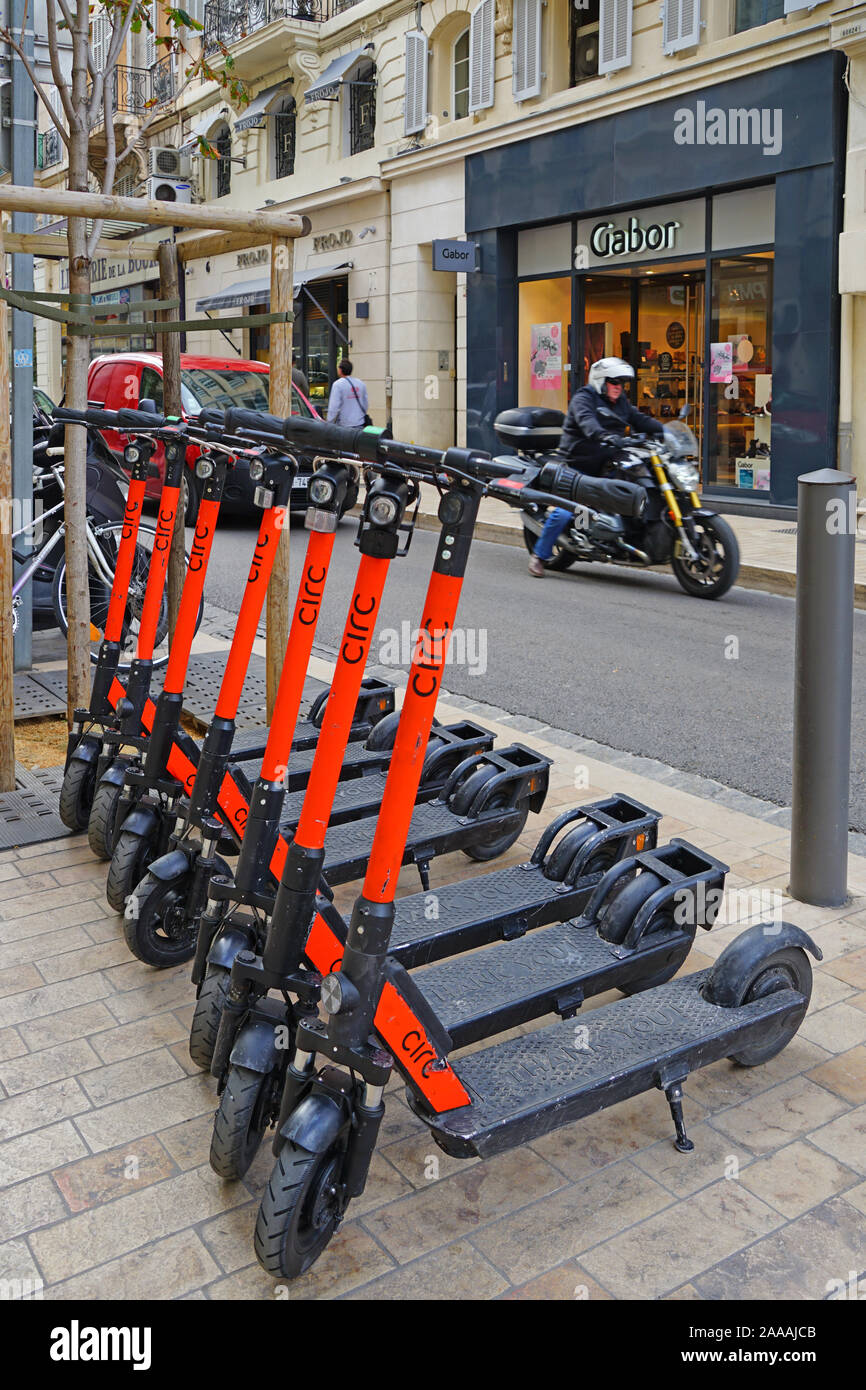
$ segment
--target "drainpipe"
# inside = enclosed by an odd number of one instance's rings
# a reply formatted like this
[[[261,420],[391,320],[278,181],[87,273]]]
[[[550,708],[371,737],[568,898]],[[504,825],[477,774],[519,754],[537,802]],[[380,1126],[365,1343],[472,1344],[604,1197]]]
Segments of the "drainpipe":
[[[386,307],[385,320],[385,361],[386,371],[385,380],[386,424],[391,425],[393,404],[393,379],[391,357],[391,306],[392,302],[391,287],[391,244],[392,240],[391,217],[391,187],[389,183],[385,190],[386,207],[385,212],[385,223],[386,227],[385,240]]]

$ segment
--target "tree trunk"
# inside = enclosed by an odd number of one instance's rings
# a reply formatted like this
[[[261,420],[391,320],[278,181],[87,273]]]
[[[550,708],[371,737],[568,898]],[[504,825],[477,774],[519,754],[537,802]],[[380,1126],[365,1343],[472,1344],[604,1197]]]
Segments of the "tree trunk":
[[[289,624],[289,580],[290,508],[287,504],[279,546],[267,593],[266,622],[266,669],[267,715],[271,721],[288,638]],[[270,413],[285,418],[291,414],[292,398],[292,320],[286,323],[273,323],[270,327],[269,400]],[[271,283],[270,312],[291,312],[293,303],[293,281],[294,243],[290,238],[274,237],[271,244]]]
[[[71,725],[74,709],[90,705],[90,605],[86,532],[86,430],[76,426],[67,426],[65,448],[65,541],[67,608],[69,624],[67,644],[67,717]],[[69,284],[72,307],[91,304],[91,263],[86,254],[86,225],[82,219],[70,218],[68,224]],[[90,336],[72,334],[68,337],[65,398],[66,406],[84,411],[87,406],[87,385],[90,356]],[[84,131],[84,158],[78,157],[84,173],[74,171],[70,160],[70,187],[86,186],[86,135]],[[77,134],[72,139],[77,142],[82,138]]]
[[[170,641],[173,641],[185,571],[184,551],[185,533],[183,512],[179,509],[175,520],[167,574],[167,594]],[[180,334],[166,333],[160,337],[163,371],[163,411],[166,416],[180,416],[182,411],[180,362]],[[163,240],[158,248],[160,287],[160,299],[169,300],[179,298],[179,283],[177,249],[173,243]],[[172,311],[159,311],[160,319],[178,318],[178,314]],[[186,470],[187,485],[193,487],[192,471]]]

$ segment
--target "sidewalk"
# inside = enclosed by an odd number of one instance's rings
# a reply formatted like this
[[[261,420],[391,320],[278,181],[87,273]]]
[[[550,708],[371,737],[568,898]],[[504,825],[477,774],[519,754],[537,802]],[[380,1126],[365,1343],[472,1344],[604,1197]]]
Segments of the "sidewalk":
[[[459,1162],[442,1155],[404,1103],[402,1082],[393,1081],[367,1190],[312,1273],[288,1287],[275,1286],[254,1261],[251,1230],[273,1157],[266,1145],[242,1185],[223,1184],[207,1165],[216,1084],[193,1068],[186,1050],[193,1000],[188,965],[159,974],[131,958],[104,898],[105,866],[94,862],[83,836],[0,853],[0,1279],[42,1280],[45,1298],[370,1299],[822,1299],[866,1264],[866,857],[851,856],[849,881],[853,897],[844,907],[824,910],[784,901],[781,915],[812,933],[822,952],[810,1011],[796,1039],[768,1066],[745,1071],[723,1061],[692,1076],[685,1085],[685,1114],[695,1152],[675,1152],[667,1103],[654,1091],[490,1161]],[[622,755],[523,718],[444,694],[437,713],[444,721],[475,713],[506,742],[518,738],[554,758],[550,795],[511,853],[488,868],[528,858],[542,826],[564,807],[621,790],[664,812],[660,838],[683,835],[730,865],[728,905],[738,919],[701,933],[685,969],[706,968],[748,919],[755,893],[785,892],[789,846],[786,812],[644,759]],[[459,854],[433,862],[433,886],[485,870]],[[310,674],[326,681],[333,663],[317,656]],[[402,871],[399,892],[417,891],[415,870]],[[345,910],[358,887],[348,884],[336,896]],[[581,1020],[610,998],[587,1002]]]
[[[792,596],[795,592],[797,535],[795,521],[726,515],[725,519],[734,529],[740,545],[741,565],[738,584],[744,587]],[[481,505],[479,522],[475,534],[480,539],[524,547],[521,514],[504,503],[486,498]],[[866,519],[855,545],[855,607],[866,608]],[[436,514],[438,495],[432,486],[423,483],[419,525],[424,529],[439,529]]]

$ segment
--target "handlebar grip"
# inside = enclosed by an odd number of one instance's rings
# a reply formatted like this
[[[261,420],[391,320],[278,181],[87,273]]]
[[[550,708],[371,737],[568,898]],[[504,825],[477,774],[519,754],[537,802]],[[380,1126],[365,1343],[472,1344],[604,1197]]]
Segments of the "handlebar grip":
[[[165,427],[168,422],[163,416],[149,411],[142,411],[131,408],[123,408],[115,413],[116,427],[122,431],[136,432],[136,430],[151,431]]]
[[[285,422],[282,418],[263,412],[236,407],[230,407],[223,412],[221,424],[226,433],[233,435],[243,430],[253,433],[262,433],[282,435]]]
[[[363,427],[346,427],[325,421],[299,416],[293,416],[283,422],[283,434],[285,439],[296,446],[303,446],[327,454],[347,454],[356,455],[371,463],[379,460],[379,432],[369,432]]]
[[[78,423],[99,428],[114,428],[117,416],[117,412],[101,410],[94,408],[83,411],[76,410],[66,407],[56,407],[53,412],[53,418],[59,423]]]
[[[204,407],[195,419],[195,423],[203,428],[222,429],[225,423],[225,411],[212,407]]]
[[[647,498],[646,490],[639,485],[615,478],[599,478],[582,474],[576,486],[576,501],[595,510],[610,512],[633,518],[639,518],[645,509]]]

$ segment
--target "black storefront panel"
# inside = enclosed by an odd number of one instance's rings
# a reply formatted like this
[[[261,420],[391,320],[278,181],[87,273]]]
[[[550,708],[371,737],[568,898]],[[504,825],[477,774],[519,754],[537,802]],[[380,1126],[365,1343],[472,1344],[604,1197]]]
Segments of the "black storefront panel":
[[[535,224],[594,216],[776,180],[773,334],[772,502],[794,504],[798,473],[834,463],[838,372],[837,247],[841,213],[845,98],[840,55],[826,54],[734,81],[705,87],[691,94],[472,156],[466,163],[466,232],[481,246],[480,271],[468,277],[468,384],[489,382],[497,371],[497,408],[517,404],[517,313],[516,250],[518,229]],[[758,144],[676,144],[673,131],[689,127],[683,112],[691,112],[696,139],[733,112],[754,110],[763,119],[739,126],[758,138]]]

